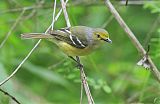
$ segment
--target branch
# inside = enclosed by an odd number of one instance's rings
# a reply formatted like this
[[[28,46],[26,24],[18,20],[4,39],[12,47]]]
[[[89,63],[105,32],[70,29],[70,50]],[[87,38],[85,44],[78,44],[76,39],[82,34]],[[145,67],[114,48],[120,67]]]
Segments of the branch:
[[[40,39],[31,50],[28,54],[16,68],[8,77],[1,82],[0,81],[0,86],[1,86],[14,76],[18,71],[20,68],[29,57],[32,53],[37,47],[41,41],[41,39]],[[52,22],[56,22],[58,19],[62,11],[62,8],[58,13],[55,18],[55,21]],[[53,23],[52,23],[45,32],[46,34],[48,32],[51,27]]]
[[[83,88],[82,77],[82,73],[80,73],[81,82],[81,86],[80,99],[80,104],[82,104],[83,96]]]
[[[6,35],[3,41],[1,42],[0,47],[1,49],[11,34],[12,32],[16,27],[20,21],[26,10],[24,8],[21,13],[14,23],[11,28]]]
[[[107,21],[103,23],[105,24],[102,24],[101,28],[106,28],[111,21],[112,21],[114,17],[112,15],[106,20]]]
[[[126,0],[126,7],[128,4],[128,0]]]
[[[51,16],[53,17],[52,20],[52,26],[51,30],[53,30],[54,26],[55,17],[56,5],[56,0],[54,2],[54,3],[53,15]]]
[[[152,25],[149,27],[151,28],[147,34],[146,33],[146,37],[145,37],[143,46],[146,46],[147,45],[149,41],[152,36],[155,29],[155,27],[156,29],[158,25],[159,27],[160,19],[160,15],[159,15]]]
[[[130,38],[132,42],[140,53],[143,55],[141,56],[146,56],[147,53],[142,46],[138,40],[130,29],[126,24],[119,14],[109,0],[105,0],[105,3],[107,7],[108,7],[110,11],[117,21],[121,26],[127,34],[129,38]],[[146,60],[150,66],[150,68],[153,74],[157,79],[160,83],[160,73],[150,57],[147,55]]]
[[[88,104],[95,104],[92,96],[90,91],[86,77],[83,67],[83,66],[80,61],[80,59],[77,55],[76,58],[78,63],[79,62],[82,66],[79,67],[81,74],[80,72],[81,78],[81,80],[86,93],[88,100]],[[82,98],[82,95],[81,96]]]
[[[3,90],[0,88],[0,91],[9,97],[13,100],[18,104],[21,104],[15,97],[11,95],[7,92]]]
[[[29,19],[35,15],[36,15],[37,11],[38,8],[33,8],[31,12],[26,16],[23,17],[23,21]],[[42,0],[38,2],[35,4],[35,5],[40,8],[41,7],[42,7],[45,2],[46,1]],[[26,10],[24,6],[23,8],[27,11],[27,8]]]
[[[84,74],[83,66],[79,67],[80,70],[81,80],[86,93],[88,101],[88,104],[94,104],[94,101],[90,92],[90,91],[86,77],[85,72]],[[71,26],[68,16],[66,8],[66,3],[65,5],[64,0],[61,0],[61,3],[64,15],[67,25],[67,27],[71,27]],[[80,100],[80,104],[82,103],[82,87],[81,89],[81,95]],[[77,55],[76,57],[77,61],[82,65],[80,62],[80,59]]]
[[[61,3],[64,15],[67,25],[67,27],[71,27],[71,26],[67,12],[66,7],[66,3],[64,3],[64,0],[61,0]]]
[[[151,1],[147,0],[149,1],[145,0],[121,0],[120,3],[122,5],[127,5],[125,4],[130,5],[142,5],[146,3],[144,2],[157,2],[155,1]]]

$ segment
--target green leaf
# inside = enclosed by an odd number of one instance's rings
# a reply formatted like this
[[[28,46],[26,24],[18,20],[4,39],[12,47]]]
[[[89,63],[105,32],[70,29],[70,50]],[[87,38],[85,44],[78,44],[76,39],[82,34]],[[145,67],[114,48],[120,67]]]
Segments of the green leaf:
[[[33,64],[29,62],[26,62],[23,67],[25,68],[32,73],[39,76],[40,77],[44,79],[53,83],[56,83],[61,85],[65,87],[67,87],[71,86],[69,82],[60,75],[50,70],[47,70],[47,69]]]
[[[105,92],[107,93],[111,93],[112,92],[111,88],[107,85],[105,85],[102,87]]]

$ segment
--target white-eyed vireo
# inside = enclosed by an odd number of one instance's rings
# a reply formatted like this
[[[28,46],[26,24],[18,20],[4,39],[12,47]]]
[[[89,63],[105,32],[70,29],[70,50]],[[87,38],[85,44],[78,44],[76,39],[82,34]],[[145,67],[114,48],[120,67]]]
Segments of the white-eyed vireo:
[[[110,43],[113,42],[109,39],[109,35],[107,31],[103,29],[99,28],[94,28],[83,26],[72,26],[74,27],[66,28],[62,28],[58,30],[47,31],[49,32],[45,34],[43,33],[26,33],[21,35],[22,38],[26,39],[39,38],[39,39],[46,38],[51,41],[58,45],[61,50],[69,56],[82,56],[90,53],[100,46],[102,40],[103,41]]]

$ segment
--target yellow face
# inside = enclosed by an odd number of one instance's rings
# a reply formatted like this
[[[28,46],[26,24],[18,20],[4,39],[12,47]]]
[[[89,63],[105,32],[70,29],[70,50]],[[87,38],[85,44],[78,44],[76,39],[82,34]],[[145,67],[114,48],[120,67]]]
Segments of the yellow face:
[[[113,43],[112,42],[109,38],[109,34],[106,30],[98,28],[97,28],[95,32],[94,33],[94,37],[96,40],[100,40],[105,41],[109,43]]]

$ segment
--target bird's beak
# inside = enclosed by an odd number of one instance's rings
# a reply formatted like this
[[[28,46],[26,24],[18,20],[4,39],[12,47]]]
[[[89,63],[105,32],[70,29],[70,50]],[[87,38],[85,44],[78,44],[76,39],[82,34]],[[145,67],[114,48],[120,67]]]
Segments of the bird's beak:
[[[103,41],[105,41],[109,43],[112,43],[112,40],[108,38]]]

